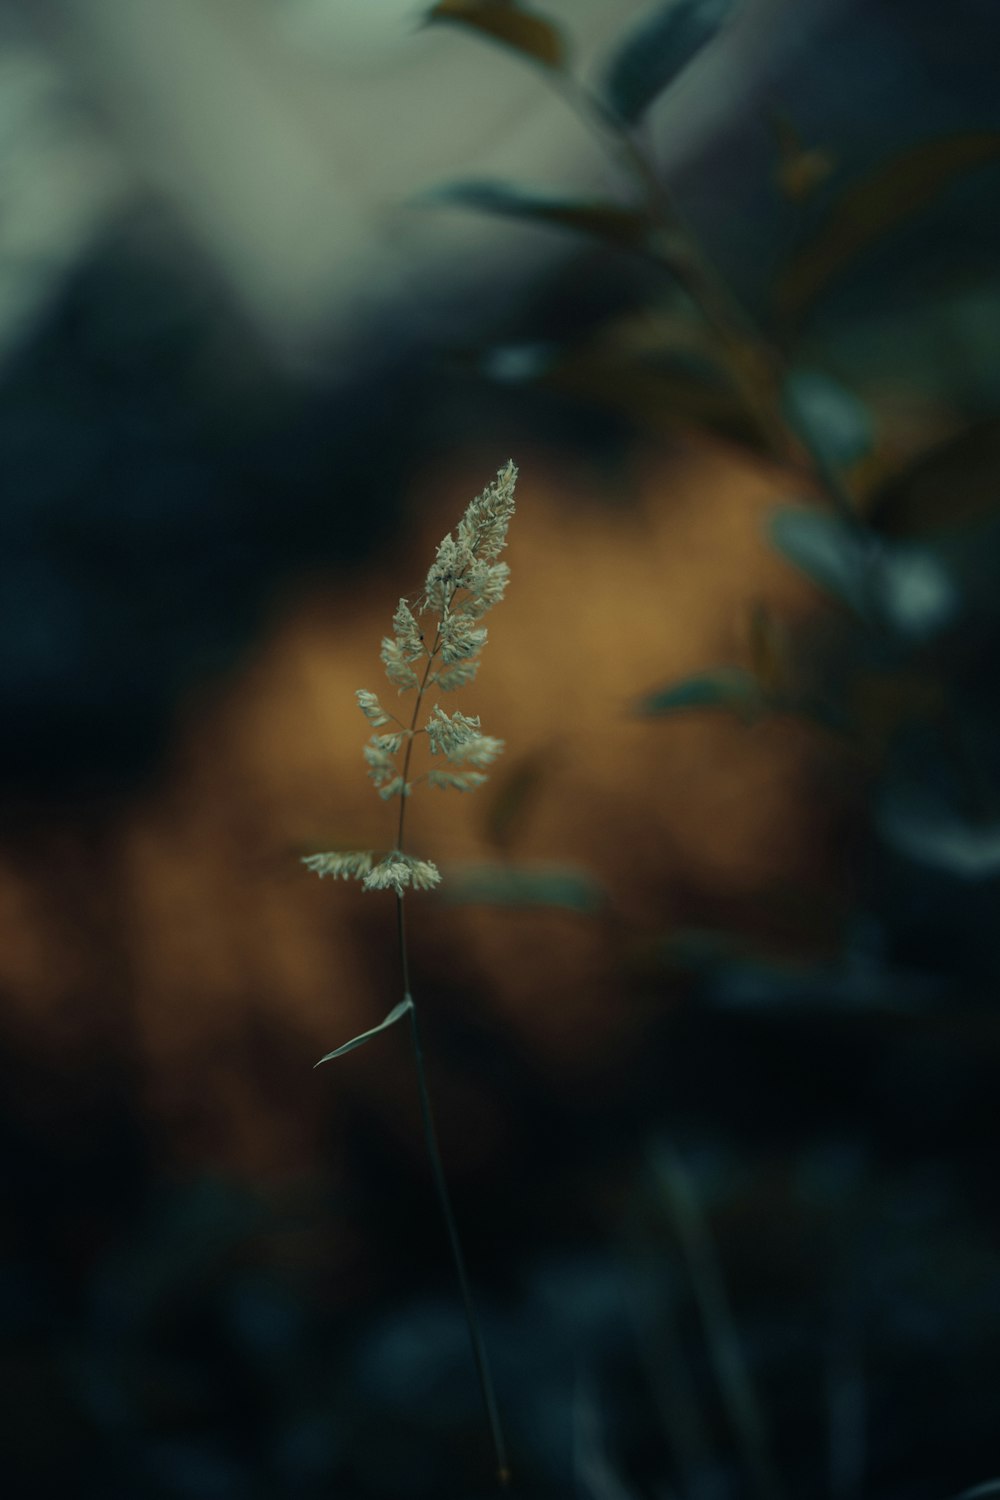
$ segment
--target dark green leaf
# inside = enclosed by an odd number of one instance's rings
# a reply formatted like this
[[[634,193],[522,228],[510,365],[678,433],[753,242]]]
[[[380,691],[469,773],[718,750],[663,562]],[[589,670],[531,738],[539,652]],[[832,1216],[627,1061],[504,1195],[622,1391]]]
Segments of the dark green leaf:
[[[630,32],[612,55],[606,67],[602,91],[608,106],[626,123],[633,124],[715,35],[735,7],[737,0],[667,0]]]
[[[648,716],[661,716],[699,708],[719,708],[733,710],[744,716],[751,715],[762,707],[762,697],[759,685],[753,676],[741,668],[718,669],[691,677],[647,695],[638,704],[639,713]]]
[[[792,636],[788,620],[775,613],[762,601],[757,600],[751,607],[748,614],[748,641],[753,675],[763,692],[772,697],[783,693],[791,679],[792,665]]]
[[[863,533],[838,516],[806,508],[784,507],[772,514],[769,529],[772,542],[783,555],[820,587],[861,614],[866,615],[869,574],[869,551]]]
[[[414,1006],[411,998],[408,994],[379,1024],[359,1035],[325,1055],[314,1065],[315,1067],[341,1056],[359,1047],[381,1032],[389,1028],[404,1016]]]
[[[862,400],[830,376],[818,371],[801,369],[792,371],[785,382],[782,394],[783,411],[789,424],[811,452],[820,456],[824,463],[834,468],[848,467],[866,455],[872,447],[874,428],[870,411]]]
[[[832,279],[844,270],[854,258],[874,241],[916,213],[961,174],[982,165],[1000,159],[1000,131],[982,131],[957,134],[924,142],[890,159],[872,175],[851,187],[834,203],[824,222],[788,265],[780,281],[776,299],[779,312],[787,318],[799,316]]]
[[[648,223],[642,215],[632,210],[612,204],[562,200],[500,183],[470,181],[447,185],[426,194],[419,201],[460,207],[496,215],[585,233],[620,247],[637,250],[645,247],[650,232]]]
[[[606,409],[622,412],[634,426],[656,432],[675,432],[678,428],[695,427],[758,452],[768,451],[767,437],[756,425],[738,394],[715,378],[705,380],[691,368],[672,370],[647,361],[614,357],[600,347],[573,350],[560,364],[552,364],[541,377],[546,388]]]
[[[953,807],[935,790],[919,787],[890,785],[883,791],[876,804],[876,824],[885,841],[915,861],[968,881],[996,879],[1000,874],[1000,823],[994,821],[974,822]]]
[[[444,22],[461,24],[478,30],[550,68],[559,69],[564,65],[566,52],[563,36],[555,25],[542,16],[502,0],[440,0],[427,14],[427,23]]]
[[[474,367],[489,380],[502,384],[519,385],[542,379],[550,368],[560,357],[560,349],[557,344],[540,341],[529,343],[497,345],[484,350],[473,362]]]
[[[562,344],[538,342],[495,346],[465,357],[469,366],[493,381],[514,384],[536,382],[559,396],[622,414],[636,429],[673,434],[680,428],[697,428],[760,453],[767,450],[767,439],[728,380],[728,373],[714,362],[714,352],[705,342],[699,329],[689,330],[681,321],[659,320],[649,316],[599,328],[586,338]]]
[[[539,865],[519,866],[487,865],[449,866],[443,892],[449,901],[462,904],[474,903],[517,908],[558,908],[591,915],[605,904],[605,892],[599,882],[586,872],[572,867]]]
[[[888,545],[871,532],[836,515],[790,506],[774,513],[770,525],[771,539],[780,552],[814,582],[870,624],[875,622],[902,638],[914,641],[930,638],[953,621],[961,603],[949,570],[931,549],[911,544]]]
[[[717,1386],[732,1429],[739,1434],[745,1452],[754,1455],[762,1494],[777,1495],[779,1486],[771,1477],[763,1419],[749,1373],[743,1342],[732,1308],[719,1253],[693,1177],[689,1173],[679,1153],[663,1139],[649,1147],[648,1158],[662,1195],[665,1209],[679,1245],[701,1323],[707,1353],[713,1367]]]
[[[953,1497],[953,1500],[987,1500],[987,1497],[1000,1496],[1000,1479],[981,1483],[963,1491],[959,1494]]]

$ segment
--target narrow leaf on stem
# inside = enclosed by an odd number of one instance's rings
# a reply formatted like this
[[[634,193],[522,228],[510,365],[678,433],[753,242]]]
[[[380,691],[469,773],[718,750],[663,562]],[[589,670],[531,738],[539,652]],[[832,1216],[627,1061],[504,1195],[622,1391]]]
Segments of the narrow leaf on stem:
[[[735,7],[737,0],[667,0],[629,32],[612,56],[606,68],[603,93],[609,107],[625,124],[635,124],[647,109],[714,37]]]
[[[702,673],[647,694],[638,704],[638,711],[641,715],[655,717],[701,708],[717,708],[735,710],[745,717],[750,716],[759,711],[763,702],[760,686],[753,675],[738,667],[725,667]]]
[[[965,172],[1000,160],[1000,130],[961,132],[928,140],[890,157],[870,175],[853,184],[837,198],[811,238],[796,252],[780,279],[776,295],[777,311],[788,320],[801,316],[835,278],[874,242],[916,214]]]
[[[636,210],[613,203],[565,198],[499,182],[469,180],[443,185],[423,195],[418,201],[430,205],[452,206],[586,234],[621,248],[636,250],[646,248],[652,233],[647,217]]]
[[[504,0],[440,0],[427,14],[427,23],[447,22],[465,25],[478,30],[549,68],[558,69],[564,65],[566,53],[565,42],[559,29],[545,17]]]
[[[389,1028],[406,1015],[414,1004],[408,993],[401,1002],[395,1006],[379,1024],[355,1037],[346,1043],[323,1056],[314,1066],[314,1068],[343,1055],[359,1047],[381,1032]]]

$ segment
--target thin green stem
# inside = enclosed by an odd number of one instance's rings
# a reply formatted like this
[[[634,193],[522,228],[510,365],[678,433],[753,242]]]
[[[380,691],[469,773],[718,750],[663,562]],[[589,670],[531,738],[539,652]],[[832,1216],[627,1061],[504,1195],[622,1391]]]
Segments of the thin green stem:
[[[782,1487],[771,1460],[762,1414],[743,1357],[718,1253],[707,1222],[678,1155],[665,1146],[654,1159],[655,1170],[665,1192],[666,1203],[687,1269],[722,1401],[759,1500],[783,1500]]]
[[[408,799],[406,790],[408,783],[408,775],[414,740],[418,732],[417,721],[433,663],[437,652],[437,640],[434,649],[428,652],[428,657],[416,697],[408,735],[401,774],[403,789],[400,796],[400,809],[397,830],[396,848],[402,853],[405,824],[405,816]]]
[[[397,906],[397,933],[404,992],[404,997],[409,999],[412,1005],[408,956],[408,949],[406,940],[405,919],[403,900],[403,896],[397,892],[396,898]]]
[[[470,1284],[439,1147],[427,1080],[416,1009],[408,988],[406,994],[411,1002],[409,1013],[411,1037],[415,1062],[424,1138],[439,1204],[446,1228],[463,1304],[472,1353],[495,1454],[498,1480],[503,1488],[510,1484],[510,1470],[489,1363]],[[404,982],[409,983],[403,896],[397,896],[398,923]]]
[[[461,1294],[473,1357],[495,1454],[499,1484],[504,1488],[510,1484],[510,1472],[489,1363],[472,1293],[439,1147],[428,1086],[416,1010],[411,991],[409,959],[403,894],[397,893],[397,930],[404,996],[409,1002],[410,1030],[415,1063],[424,1139],[440,1208],[445,1225]],[[440,630],[430,651],[418,689],[401,774],[406,786],[419,713],[433,664],[440,645]],[[401,795],[396,847],[403,852],[407,796]]]

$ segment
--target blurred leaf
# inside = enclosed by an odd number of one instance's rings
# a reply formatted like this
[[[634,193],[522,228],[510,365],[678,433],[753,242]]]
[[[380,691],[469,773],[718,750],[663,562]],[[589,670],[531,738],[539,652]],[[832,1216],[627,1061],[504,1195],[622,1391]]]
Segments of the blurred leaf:
[[[876,805],[876,820],[879,830],[886,842],[915,861],[969,881],[990,879],[1000,875],[1000,823],[992,821],[976,822],[963,816],[929,788],[892,786],[883,792]]]
[[[821,695],[792,688],[789,682],[790,663],[776,660],[772,683],[768,684],[741,668],[722,668],[686,679],[649,695],[639,703],[637,711],[645,716],[658,717],[705,708],[733,711],[747,725],[753,724],[765,713],[797,716],[837,736],[846,733],[848,725],[840,706]]]
[[[717,347],[703,320],[675,306],[662,306],[646,304],[637,309],[632,308],[624,313],[616,312],[597,326],[588,340],[588,348],[607,352],[608,357],[640,359],[650,362],[675,360],[694,355],[713,363],[718,361]],[[713,367],[721,373],[721,368],[716,362]]]
[[[315,1067],[341,1056],[359,1047],[381,1032],[389,1028],[404,1016],[414,1006],[411,997],[407,994],[402,1001],[377,1025],[323,1056],[314,1066]]]
[[[462,24],[478,30],[548,67],[558,69],[564,65],[566,51],[562,35],[555,25],[540,15],[503,0],[440,0],[427,14],[427,23],[444,22]]]
[[[446,185],[425,194],[418,201],[455,206],[543,225],[548,225],[591,235],[619,248],[644,249],[650,239],[650,225],[638,212],[613,204],[561,200],[513,186],[485,181],[470,181]]]
[[[769,111],[769,120],[778,150],[778,161],[774,175],[776,184],[783,196],[795,203],[804,201],[831,175],[836,165],[836,158],[828,151],[817,148],[806,148],[794,124],[782,111]]]
[[[505,383],[522,383],[552,375],[555,381],[564,373],[585,369],[599,372],[613,365],[649,371],[655,380],[691,372],[696,380],[713,379],[717,389],[725,389],[724,376],[713,363],[715,351],[701,324],[672,312],[646,308],[612,316],[597,323],[584,337],[560,342],[535,340],[492,345],[470,355],[474,367],[490,379]]]
[[[734,1314],[719,1252],[707,1217],[702,1206],[695,1178],[690,1174],[680,1155],[665,1141],[654,1141],[647,1152],[653,1180],[661,1191],[664,1208],[678,1242],[691,1285],[705,1343],[724,1410],[757,1494],[767,1500],[778,1500],[782,1492],[771,1463],[767,1433]]]
[[[647,695],[638,705],[638,713],[648,716],[659,716],[706,707],[732,710],[745,717],[752,717],[760,708],[763,702],[760,686],[752,675],[742,669],[733,667],[718,669],[691,677]]]
[[[486,837],[493,846],[502,850],[508,848],[544,781],[554,768],[556,754],[551,747],[546,747],[519,759],[507,768],[502,776],[494,776],[492,796],[487,807],[485,822]]]
[[[701,329],[680,316],[667,314],[648,317],[631,313],[602,324],[587,338],[563,344],[533,342],[497,346],[465,360],[488,378],[505,383],[535,382],[556,394],[621,414],[639,429],[672,434],[680,428],[695,428],[759,453],[769,451],[767,439],[731,383],[727,372],[715,362],[715,353]]]
[[[960,592],[951,572],[929,547],[912,544],[898,544],[893,546],[884,545],[879,548],[872,571],[872,598],[884,621],[901,636],[913,641],[926,640],[954,621],[961,606]]]
[[[477,358],[473,355],[474,367],[489,380],[502,384],[524,384],[541,379],[553,364],[558,362],[562,352],[560,346],[553,342],[536,341],[491,346],[483,351]]]
[[[770,452],[768,441],[735,391],[700,364],[671,368],[669,362],[640,361],[611,355],[598,346],[592,349],[578,348],[567,351],[564,360],[551,366],[541,382],[548,389],[622,413],[636,426],[655,432],[675,432],[679,427],[696,427],[728,441],[739,443],[754,452]]]
[[[775,171],[775,180],[782,194],[790,201],[796,203],[802,202],[827,180],[836,168],[836,158],[829,152],[819,149],[801,151],[780,161]]]
[[[784,506],[771,516],[770,533],[772,542],[783,555],[827,593],[850,608],[868,624],[878,623],[908,641],[924,641],[955,619],[961,600],[955,582],[941,559],[926,546],[885,544],[873,533],[835,514]]]
[[[633,124],[716,34],[735,7],[736,0],[667,0],[629,32],[606,65],[602,93],[608,105],[626,123]]]
[[[875,493],[868,506],[868,522],[879,531],[890,536],[909,537],[975,523],[1000,511],[1000,421],[983,422],[923,454]]]
[[[808,449],[833,468],[847,468],[868,453],[873,444],[874,428],[871,414],[866,404],[851,391],[823,372],[807,369],[797,369],[790,372],[782,389],[782,405],[786,420]]]
[[[876,956],[849,946],[841,961],[808,962],[759,956],[726,944],[723,934],[681,933],[664,953],[668,964],[701,980],[703,1001],[722,1010],[779,1011],[804,1010],[814,1016],[819,1012],[870,1012],[874,1010],[907,1013],[933,1002],[939,991],[939,982],[918,970],[904,971],[888,966]]]
[[[763,602],[757,601],[749,610],[748,633],[752,673],[762,692],[770,698],[787,693],[791,678],[791,639],[787,621],[777,615]]]
[[[836,201],[811,240],[789,261],[775,293],[778,310],[786,319],[800,315],[832,279],[875,240],[911,217],[961,174],[1000,158],[1000,131],[958,133],[924,142],[891,158],[872,175],[849,188]]]
[[[967,1489],[952,1497],[952,1500],[985,1500],[989,1497],[1000,1495],[1000,1479],[981,1483]]]
[[[770,522],[770,537],[777,550],[825,591],[865,616],[868,610],[868,577],[875,544],[867,545],[863,534],[838,516],[816,510],[794,507],[783,507],[773,513]]]
[[[457,904],[482,904],[518,908],[553,907],[592,915],[605,904],[606,897],[602,885],[587,872],[570,866],[540,865],[518,866],[485,864],[449,867],[444,892],[446,899]]]

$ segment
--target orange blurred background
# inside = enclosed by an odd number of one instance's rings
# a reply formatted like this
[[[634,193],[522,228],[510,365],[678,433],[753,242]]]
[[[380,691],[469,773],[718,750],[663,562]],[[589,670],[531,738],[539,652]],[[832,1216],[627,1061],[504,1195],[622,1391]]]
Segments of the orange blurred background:
[[[420,997],[428,1012],[470,1009],[466,1023],[503,1036],[577,1107],[596,1108],[601,1090],[624,1087],[624,1060],[644,1042],[650,1006],[630,991],[673,924],[744,928],[802,944],[803,912],[811,907],[830,937],[843,902],[842,826],[852,798],[834,745],[817,730],[780,717],[750,726],[728,716],[700,715],[669,726],[637,717],[635,703],[645,690],[708,665],[745,661],[750,606],[767,602],[790,620],[817,606],[762,542],[764,517],[783,493],[782,476],[713,446],[692,443],[667,464],[654,451],[636,453],[630,500],[611,505],[597,478],[552,449],[522,453],[509,597],[493,619],[484,670],[461,703],[508,743],[489,785],[475,797],[421,791],[411,807],[411,845],[443,864],[443,892],[414,896],[411,924]],[[384,843],[390,814],[366,781],[355,687],[381,688],[378,646],[397,596],[414,590],[437,543],[490,473],[496,455],[468,451],[415,479],[390,557],[354,575],[318,577],[285,604],[235,680],[189,699],[156,780],[123,806],[63,808],[4,840],[0,870],[0,967],[8,1045],[46,1058],[59,1094],[73,1098],[110,1046],[136,1073],[164,1159],[237,1171],[257,1180],[308,1172],[334,1117],[361,1093],[406,1137],[414,1128],[407,1059],[390,1038],[318,1075],[308,1071],[316,1055],[372,1023],[398,996],[392,901],[310,876],[297,861],[304,850]],[[489,860],[576,866],[603,886],[608,904],[596,917],[447,904],[448,862]],[[452,1110],[444,1078],[444,1125],[457,1170],[478,1170],[504,1146],[516,1104],[487,1089],[472,1100],[457,1078]]]

